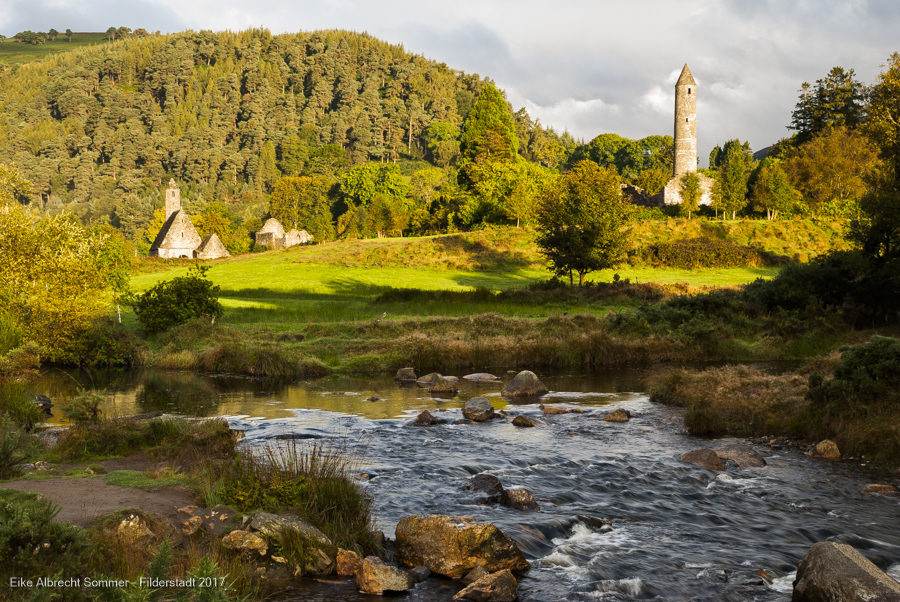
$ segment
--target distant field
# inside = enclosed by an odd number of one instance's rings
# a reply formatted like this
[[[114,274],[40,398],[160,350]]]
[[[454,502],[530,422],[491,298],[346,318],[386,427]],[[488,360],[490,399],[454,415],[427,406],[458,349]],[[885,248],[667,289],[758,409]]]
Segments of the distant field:
[[[105,33],[75,33],[71,42],[63,35],[58,36],[55,42],[47,40],[44,45],[34,45],[26,43],[17,43],[12,38],[0,42],[0,64],[11,66],[41,59],[51,54],[69,51],[79,47],[94,44],[104,44],[109,42]],[[18,32],[9,32],[9,37]]]

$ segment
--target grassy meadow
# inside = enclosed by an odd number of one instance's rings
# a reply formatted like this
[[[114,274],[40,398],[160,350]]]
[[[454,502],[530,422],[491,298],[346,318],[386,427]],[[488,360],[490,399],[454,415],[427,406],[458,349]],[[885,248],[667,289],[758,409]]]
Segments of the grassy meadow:
[[[780,267],[680,269],[646,267],[625,262],[615,269],[591,274],[586,289],[546,288],[550,273],[534,242],[534,229],[497,228],[486,230],[429,237],[349,240],[249,254],[210,262],[209,278],[218,285],[225,315],[214,325],[197,321],[149,339],[144,361],[157,367],[292,377],[314,376],[334,371],[349,373],[384,373],[406,365],[438,370],[499,367],[583,368],[600,363],[713,359],[772,359],[782,357],[785,348],[804,356],[809,345],[778,346],[771,338],[749,334],[712,347],[692,344],[692,339],[673,335],[641,336],[611,332],[610,319],[637,307],[681,295],[737,286],[776,276]],[[711,235],[784,255],[807,247],[813,255],[832,247],[839,228],[805,221],[773,222],[719,222],[675,219],[635,224],[633,246]],[[131,287],[140,293],[162,280],[186,273],[193,261],[147,259],[139,263]],[[127,310],[122,317],[129,327],[140,332],[135,316]]]
[[[38,45],[16,42],[12,39],[7,39],[0,42],[0,65],[13,66],[43,59],[52,54],[66,52],[84,46],[109,43],[107,34],[98,32],[88,32],[84,33],[75,33],[70,43],[64,34],[60,34],[55,41],[46,40],[44,44]],[[9,36],[13,36],[15,32],[10,32]],[[65,26],[61,29],[65,32]]]

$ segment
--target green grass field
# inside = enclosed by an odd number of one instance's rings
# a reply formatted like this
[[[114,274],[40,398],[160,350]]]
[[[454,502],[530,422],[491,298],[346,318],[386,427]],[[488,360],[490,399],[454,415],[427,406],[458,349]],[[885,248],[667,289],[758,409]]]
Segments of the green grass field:
[[[11,66],[42,59],[52,54],[66,52],[82,46],[110,43],[105,33],[76,33],[70,43],[64,34],[60,34],[55,41],[47,40],[43,45],[34,45],[27,43],[19,43],[10,38],[0,42],[0,64]],[[18,32],[10,32],[6,35],[11,36]],[[64,26],[61,31],[66,31]]]
[[[211,262],[210,279],[221,287],[221,300],[226,309],[225,321],[233,324],[274,323],[338,322],[373,319],[385,312],[392,316],[458,316],[490,311],[521,317],[545,317],[560,310],[558,306],[484,302],[420,302],[373,304],[374,298],[392,288],[418,289],[429,291],[461,291],[485,288],[494,291],[521,288],[549,278],[550,274],[531,242],[532,233],[523,230],[504,229],[484,232],[417,238],[342,241],[242,256]],[[616,271],[607,270],[590,275],[589,280],[610,282],[615,273],[634,282],[685,283],[694,286],[732,286],[774,276],[779,268],[741,268],[692,270],[637,268],[626,265]],[[150,261],[149,266],[158,271],[136,275],[131,282],[134,290],[141,292],[162,280],[186,273],[192,263],[184,261],[176,263]],[[601,304],[580,309],[602,315],[617,306]]]
[[[278,356],[300,364],[300,374],[318,375],[331,370],[346,373],[387,373],[408,365],[431,369],[502,366],[582,367],[599,363],[693,360],[711,356],[717,359],[770,359],[781,357],[781,349],[765,340],[730,342],[712,351],[663,337],[610,337],[605,316],[635,308],[638,304],[719,287],[732,287],[775,276],[780,268],[681,269],[638,267],[626,264],[589,275],[588,281],[611,282],[616,274],[635,285],[584,289],[528,287],[548,280],[551,275],[534,242],[533,229],[497,228],[489,230],[418,238],[347,240],[239,256],[209,262],[209,278],[218,285],[225,315],[213,325],[203,319],[148,339],[147,364],[163,368],[260,374],[273,370]],[[823,253],[833,231],[810,223],[709,223],[668,220],[634,227],[648,231],[636,237],[635,244],[691,237],[693,229],[706,229],[708,235],[756,238],[758,246],[781,244],[785,250],[802,245],[801,239],[810,239],[811,254]],[[131,286],[138,293],[165,279],[187,273],[194,261],[148,259],[138,264]],[[135,316],[129,310],[122,315],[127,325],[139,332]],[[234,364],[236,358],[257,358],[247,366]]]

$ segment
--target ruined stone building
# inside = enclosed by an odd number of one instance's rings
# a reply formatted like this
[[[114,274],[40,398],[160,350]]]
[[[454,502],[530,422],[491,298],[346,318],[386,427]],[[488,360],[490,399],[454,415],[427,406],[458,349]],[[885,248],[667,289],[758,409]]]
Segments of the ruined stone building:
[[[212,259],[231,256],[224,245],[215,233],[209,235],[201,240],[190,218],[181,208],[180,191],[174,180],[170,180],[165,192],[165,221],[150,249],[149,256],[169,259],[174,258],[189,258]]]
[[[681,176],[689,172],[697,172],[697,85],[686,63],[675,85],[674,153],[673,175],[662,191],[652,197],[656,204],[661,205],[681,204],[680,192]],[[713,181],[702,173],[698,173],[700,180],[702,192],[700,204],[708,204],[712,202],[711,194]]]
[[[255,239],[257,245],[263,246],[267,246],[274,249],[290,247],[310,242],[314,239],[309,233],[304,230],[299,231],[295,229],[286,232],[280,222],[274,218],[269,218],[256,234]]]

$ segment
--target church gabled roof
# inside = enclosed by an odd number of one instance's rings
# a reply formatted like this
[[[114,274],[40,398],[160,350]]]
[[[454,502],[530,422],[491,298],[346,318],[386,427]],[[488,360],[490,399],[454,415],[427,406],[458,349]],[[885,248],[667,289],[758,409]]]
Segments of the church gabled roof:
[[[216,233],[213,233],[206,236],[195,250],[197,255],[201,258],[211,258],[230,257],[230,254]]]
[[[162,249],[194,249],[202,242],[189,217],[182,211],[180,210],[173,213],[161,228],[151,247],[151,250]]]
[[[675,86],[688,85],[697,85],[686,63]]]

